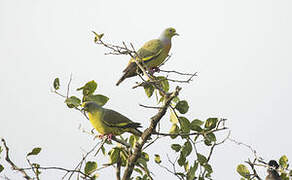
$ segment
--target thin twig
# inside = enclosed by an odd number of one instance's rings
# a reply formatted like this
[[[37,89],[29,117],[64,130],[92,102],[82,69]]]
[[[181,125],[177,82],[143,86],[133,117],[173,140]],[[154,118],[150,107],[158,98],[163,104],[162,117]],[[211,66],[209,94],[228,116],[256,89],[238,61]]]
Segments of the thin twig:
[[[186,136],[197,135],[201,135],[208,134],[214,132],[220,131],[228,129],[227,127],[223,127],[223,128],[216,129],[209,131],[205,132],[201,132],[185,133],[165,133],[153,132],[153,135],[170,136]]]
[[[229,140],[234,143],[238,145],[242,145],[246,147],[251,150],[251,151],[256,159],[258,159],[258,157],[255,149],[253,149],[250,145],[240,142],[237,141],[229,137],[228,140]]]
[[[65,97],[69,98],[69,94],[70,86],[72,79],[72,74],[71,72],[70,77],[67,87],[67,96]]]
[[[39,168],[35,167],[34,166],[30,161],[28,158],[26,158],[29,165],[30,165],[31,169],[35,175],[36,179],[39,180],[39,173],[37,172]]]
[[[108,138],[107,138],[103,140],[102,141],[102,142],[100,146],[94,156],[96,156],[99,152],[101,148],[102,150],[103,145],[104,145]]]
[[[190,83],[191,82],[193,77],[196,76],[197,76],[195,72],[194,74],[190,75],[190,77],[186,80],[179,80],[171,79],[167,78],[168,81],[176,82],[181,83]]]
[[[149,172],[150,171],[141,165],[139,164],[136,165],[141,168],[144,172],[150,179],[151,180],[153,180],[153,178],[150,173],[152,172]],[[154,173],[152,173],[152,174],[153,174]]]
[[[146,106],[146,105],[139,104],[139,106],[146,108],[155,109],[161,109],[161,107],[150,106]]]
[[[154,140],[147,144],[143,149],[143,151],[151,145],[155,143],[155,142],[162,137],[158,136],[154,139]]]
[[[79,168],[79,172],[81,168],[83,163],[86,159],[89,154],[91,154],[102,141],[101,141],[99,142],[89,151],[84,155],[86,156],[83,156],[81,160],[78,164],[74,169],[74,170],[78,171]],[[71,171],[72,173],[70,175],[68,179],[70,179],[73,175],[73,173],[75,172]],[[64,179],[69,172],[67,171],[68,172],[64,175],[62,179]]]
[[[258,160],[256,159],[255,158],[253,162],[249,161],[251,160],[249,158],[248,161],[244,161],[248,164],[249,164],[249,165],[253,171],[253,174],[250,174],[254,177],[250,177],[251,179],[256,178],[259,180],[262,180],[259,176],[255,168],[255,167],[254,163]]]
[[[6,153],[5,160],[10,164],[12,169],[17,171],[23,174],[24,178],[27,180],[33,180],[25,171],[23,168],[19,168],[19,167],[15,165],[16,164],[12,162],[9,156],[9,149],[6,143],[5,139],[2,138],[1,140],[3,144],[6,151]]]
[[[117,161],[116,173],[116,176],[117,180],[121,180],[121,158],[119,153]]]
[[[185,73],[173,70],[161,70],[160,68],[160,72],[171,73],[173,73],[186,76],[197,76],[197,72],[193,73]]]
[[[66,171],[67,173],[72,172],[72,173],[76,173],[80,174],[79,173],[86,177],[86,178],[90,179],[92,178],[88,175],[79,170],[74,169],[74,170],[64,168],[60,167],[50,166],[52,167],[40,167],[37,169],[50,170],[57,170]],[[23,168],[23,170],[30,170],[33,168],[31,167],[27,168]]]

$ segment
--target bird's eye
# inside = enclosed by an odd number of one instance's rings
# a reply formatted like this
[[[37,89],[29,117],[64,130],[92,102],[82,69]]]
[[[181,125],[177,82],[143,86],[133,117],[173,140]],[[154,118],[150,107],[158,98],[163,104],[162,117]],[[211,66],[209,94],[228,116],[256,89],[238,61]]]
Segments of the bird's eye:
[[[174,30],[170,29],[169,32],[172,32]]]

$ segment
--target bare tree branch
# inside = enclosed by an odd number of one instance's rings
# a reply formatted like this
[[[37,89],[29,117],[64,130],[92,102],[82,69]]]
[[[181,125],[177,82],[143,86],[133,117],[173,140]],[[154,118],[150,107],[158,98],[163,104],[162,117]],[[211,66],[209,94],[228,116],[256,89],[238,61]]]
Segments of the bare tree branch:
[[[161,109],[161,107],[150,106],[146,106],[146,105],[139,104],[139,106],[146,108],[155,109]]]
[[[118,156],[117,163],[116,172],[116,176],[117,180],[121,180],[121,159],[119,154]]]
[[[140,141],[136,143],[133,151],[134,151],[132,155],[129,157],[127,165],[125,169],[124,174],[122,179],[125,180],[131,179],[130,178],[131,176],[135,165],[138,159],[141,155],[141,151],[144,145],[151,135],[154,132],[157,125],[160,120],[165,114],[173,98],[177,96],[179,93],[181,89],[180,87],[176,87],[175,91],[167,96],[166,99],[166,100],[162,108],[163,109],[160,109],[156,115],[151,118],[151,123],[149,127],[144,131],[141,137],[141,143]]]
[[[17,171],[23,174],[24,178],[27,180],[33,180],[25,171],[24,169],[20,168],[17,166],[16,165],[16,164],[12,162],[9,156],[9,149],[4,138],[1,139],[1,140],[3,144],[6,151],[6,153],[5,160],[10,164],[12,169]]]
[[[228,129],[227,127],[223,127],[223,128],[216,129],[205,132],[201,132],[185,133],[163,133],[155,132],[151,133],[154,135],[169,136],[186,136],[197,135],[201,135],[208,134],[212,132],[215,132],[224,130]]]

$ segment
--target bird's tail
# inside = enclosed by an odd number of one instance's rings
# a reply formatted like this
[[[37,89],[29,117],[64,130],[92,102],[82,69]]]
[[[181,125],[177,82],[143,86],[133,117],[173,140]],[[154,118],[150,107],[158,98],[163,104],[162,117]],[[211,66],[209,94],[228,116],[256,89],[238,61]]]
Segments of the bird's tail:
[[[137,66],[135,62],[134,64],[133,62],[131,63],[125,68],[123,72],[125,73],[123,75],[116,84],[117,87],[122,81],[123,81],[127,78],[129,78],[137,75],[136,70],[137,70]]]
[[[131,129],[128,131],[136,136],[141,137],[142,133],[141,131],[136,128],[134,129],[135,128]]]
[[[121,82],[127,78],[127,74],[125,73],[118,81],[116,84],[117,87]]]
[[[129,132],[135,135],[135,136],[139,136],[139,138],[142,134],[142,132],[141,131],[136,128],[138,128],[142,127],[140,123],[133,122],[129,124],[124,127],[128,128],[128,132]]]

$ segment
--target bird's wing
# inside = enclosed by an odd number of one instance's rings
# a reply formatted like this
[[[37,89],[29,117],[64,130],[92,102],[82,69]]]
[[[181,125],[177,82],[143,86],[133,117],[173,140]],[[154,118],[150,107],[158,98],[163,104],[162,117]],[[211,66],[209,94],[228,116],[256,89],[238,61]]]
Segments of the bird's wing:
[[[162,40],[156,39],[149,41],[144,44],[137,52],[138,55],[141,59],[142,57],[143,62],[146,63],[154,59],[160,55],[160,54],[163,50],[163,45],[161,41]]]
[[[140,123],[135,123],[131,121],[131,120],[119,113],[115,111],[108,109],[104,109],[103,119],[102,117],[102,119],[105,124],[110,127],[125,128],[133,127],[135,128],[140,126]]]

